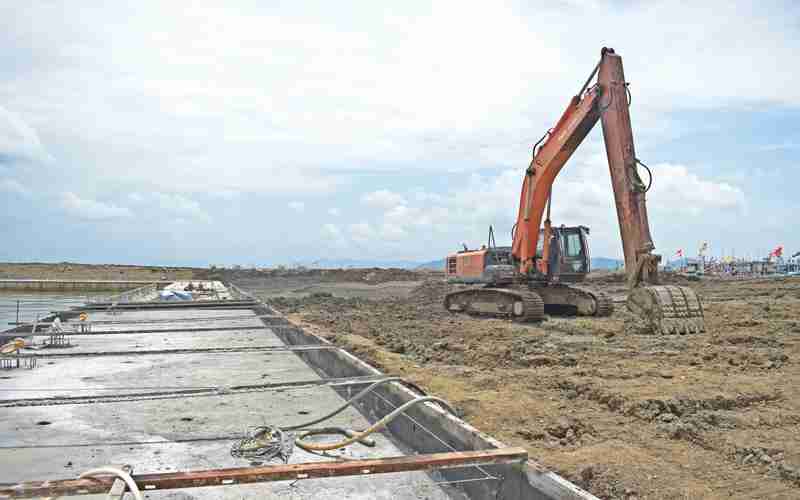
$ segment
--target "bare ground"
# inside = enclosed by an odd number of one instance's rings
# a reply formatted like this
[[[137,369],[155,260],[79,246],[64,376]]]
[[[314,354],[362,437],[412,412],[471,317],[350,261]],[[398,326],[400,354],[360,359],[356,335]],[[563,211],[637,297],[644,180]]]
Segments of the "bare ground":
[[[370,278],[346,272],[320,280],[320,276],[243,277],[243,284],[289,315],[291,319],[361,356],[388,373],[403,375],[454,403],[471,423],[511,445],[525,445],[532,457],[602,498],[800,498],[800,344],[800,279],[725,282],[715,279],[691,284],[705,300],[707,332],[689,336],[653,336],[625,332],[625,308],[620,304],[612,317],[595,319],[552,317],[539,325],[447,314],[440,305],[447,286],[438,274],[385,273],[373,270]],[[590,283],[620,298],[625,292],[619,276],[605,275]]]
[[[38,279],[71,280],[128,280],[139,281],[158,280],[162,278],[173,280],[197,279],[195,274],[208,272],[202,269],[182,267],[138,266],[134,265],[98,264],[82,264],[66,262],[58,263],[0,263],[0,279]]]

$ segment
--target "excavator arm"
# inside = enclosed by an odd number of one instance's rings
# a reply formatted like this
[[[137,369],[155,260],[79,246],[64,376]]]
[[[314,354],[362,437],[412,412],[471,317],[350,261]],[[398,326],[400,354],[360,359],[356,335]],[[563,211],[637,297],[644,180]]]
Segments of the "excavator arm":
[[[645,195],[647,190],[638,174],[629,109],[628,92],[621,59],[612,49],[603,49],[598,78],[598,83],[604,90],[607,100],[600,117],[614,195],[628,278],[628,284],[631,289],[641,283],[658,284],[657,268],[661,256],[651,254],[655,247],[652,241],[647,214]]]

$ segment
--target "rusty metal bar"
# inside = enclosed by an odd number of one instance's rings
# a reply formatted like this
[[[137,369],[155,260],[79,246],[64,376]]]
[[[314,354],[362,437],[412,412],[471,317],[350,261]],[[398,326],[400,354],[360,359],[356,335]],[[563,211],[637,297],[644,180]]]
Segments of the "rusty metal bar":
[[[193,308],[208,308],[242,306],[255,306],[259,304],[253,300],[195,300],[197,301],[165,302],[133,302],[113,304],[108,302],[87,304],[86,305],[72,308],[75,310],[96,311],[103,311],[113,306],[114,310],[122,309],[126,310],[133,309],[170,309]]]
[[[528,459],[527,450],[518,447],[485,450],[443,453],[338,462],[320,462],[240,468],[134,475],[133,479],[142,491],[162,490],[292,480],[368,475],[481,465],[520,463]],[[24,498],[105,493],[113,486],[115,478],[110,477],[104,478],[32,481],[15,484],[0,484],[0,499]]]

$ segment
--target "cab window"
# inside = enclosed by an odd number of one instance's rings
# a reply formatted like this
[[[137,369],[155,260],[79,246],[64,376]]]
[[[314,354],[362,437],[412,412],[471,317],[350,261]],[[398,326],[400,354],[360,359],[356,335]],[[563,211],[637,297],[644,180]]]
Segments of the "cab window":
[[[569,233],[566,237],[566,257],[579,257],[581,254],[581,241],[579,233]]]

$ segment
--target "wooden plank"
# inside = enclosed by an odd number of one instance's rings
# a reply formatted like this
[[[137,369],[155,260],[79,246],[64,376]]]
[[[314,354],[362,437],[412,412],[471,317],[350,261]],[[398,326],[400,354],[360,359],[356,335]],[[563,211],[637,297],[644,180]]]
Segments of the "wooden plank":
[[[319,462],[240,468],[134,475],[133,478],[142,491],[162,490],[253,483],[286,480],[294,480],[417,471],[434,469],[497,464],[520,463],[528,459],[527,451],[522,448],[502,448],[485,450],[443,453],[338,462]],[[112,487],[114,480],[108,478],[32,481],[15,484],[0,484],[0,498],[24,498],[105,493]]]

